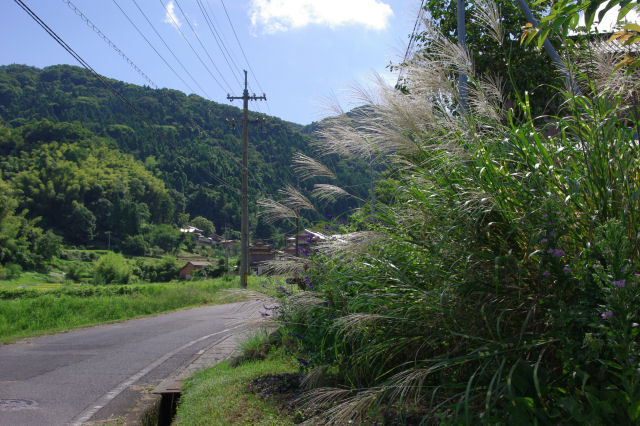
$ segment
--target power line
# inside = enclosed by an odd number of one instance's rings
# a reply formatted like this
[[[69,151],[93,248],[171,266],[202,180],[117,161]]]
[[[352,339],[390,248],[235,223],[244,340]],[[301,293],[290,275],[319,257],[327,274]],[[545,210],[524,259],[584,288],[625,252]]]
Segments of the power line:
[[[207,71],[211,77],[218,85],[223,91],[227,91],[226,90],[214,75],[208,67],[201,58],[187,38],[179,27],[179,24],[175,20],[171,14],[166,14],[171,20],[174,24],[176,29],[187,43],[195,55],[203,66]],[[215,70],[216,69],[229,89],[232,87],[226,82],[225,78],[214,63]],[[167,10],[164,4],[163,0],[159,0],[165,10]],[[186,17],[185,15],[185,19],[189,22]],[[193,29],[189,23],[189,26]],[[199,40],[196,33],[196,36],[198,39]]]
[[[120,7],[116,0],[112,0],[113,2],[139,34],[169,68],[188,89],[191,92],[196,92],[192,88],[175,70],[167,61],[158,51],[142,32],[138,27],[130,18],[126,12]]]
[[[224,0],[220,0],[224,10],[225,14],[230,25],[235,38],[242,54],[248,67],[251,72],[253,78],[256,82],[261,92],[265,92],[257,79],[256,74],[250,64],[245,53],[238,36],[236,32],[232,21],[228,13]],[[271,111],[268,100],[267,102],[267,107],[271,116]]]
[[[101,83],[136,114],[143,122],[149,126],[154,133],[161,139],[162,135],[160,135],[154,125],[147,120],[133,104],[120,93],[104,78],[99,74],[54,31],[34,12],[21,0],[14,0],[34,20],[59,44],[81,64],[85,68],[91,72]],[[201,166],[199,166],[206,174],[223,185],[227,186],[236,192],[240,192],[234,187],[223,179],[211,174],[208,170]],[[167,139],[167,144],[171,145],[177,151],[176,147]]]
[[[406,64],[409,55],[413,48],[413,45],[417,37],[416,33],[422,17],[424,12],[424,8],[425,0],[422,0],[416,19],[413,30],[411,34],[409,42],[407,46],[403,60],[402,64]],[[401,82],[402,76],[404,68],[401,68],[400,72],[398,76],[397,85]]]
[[[168,45],[164,39],[159,33],[153,24],[149,19],[146,14],[141,8],[138,4],[136,0],[132,0],[135,6],[145,19],[154,32],[158,37],[161,41],[165,47],[167,49],[189,77],[191,78],[201,91],[206,97],[211,98],[211,96],[203,88],[199,83],[188,70]]]
[[[240,73],[240,70],[227,48],[221,36],[218,32],[213,24],[213,20],[202,4],[200,0],[197,0],[198,7],[203,15],[216,43],[222,54],[237,83],[241,86],[241,83],[236,74],[236,72]],[[235,70],[234,70],[229,61],[231,61],[235,67]]]
[[[73,6],[72,10],[86,22],[91,22],[90,28],[100,35],[103,40],[121,54],[121,50],[112,42],[108,38],[98,27],[94,24],[74,5],[68,0],[61,0],[66,3],[71,3]],[[193,126],[197,128],[199,132],[208,137],[208,132],[201,127],[193,118],[193,117],[184,110],[181,105],[175,101],[170,97],[165,98],[175,107],[183,113]],[[217,152],[224,154],[240,167],[241,167],[241,161],[235,158],[233,154],[223,149],[219,149]],[[158,87],[152,80],[148,79],[149,82],[157,89]],[[142,70],[139,71],[146,76]],[[264,189],[260,184],[261,189]]]
[[[151,84],[151,86],[157,89],[157,85],[119,48],[86,16],[69,0],[62,0],[71,10],[85,22],[85,24],[95,32],[111,47],[140,75],[147,81]]]

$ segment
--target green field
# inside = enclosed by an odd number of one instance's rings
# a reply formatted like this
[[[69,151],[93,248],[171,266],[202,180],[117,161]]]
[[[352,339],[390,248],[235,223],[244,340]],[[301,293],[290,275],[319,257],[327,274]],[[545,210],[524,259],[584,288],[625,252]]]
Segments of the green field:
[[[24,273],[17,281],[0,281],[0,343],[7,343],[22,338],[51,333],[65,331],[75,328],[117,321],[197,306],[230,303],[244,300],[249,293],[240,290],[238,277],[222,278],[198,281],[174,281],[167,283],[152,283],[121,285],[103,285],[47,283],[47,274]],[[280,281],[258,277],[250,277],[248,289],[274,294]]]

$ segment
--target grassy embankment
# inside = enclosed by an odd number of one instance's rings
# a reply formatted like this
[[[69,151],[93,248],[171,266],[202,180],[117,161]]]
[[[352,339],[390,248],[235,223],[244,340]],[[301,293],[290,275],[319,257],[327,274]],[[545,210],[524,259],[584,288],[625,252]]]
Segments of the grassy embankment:
[[[232,292],[224,290],[239,288],[238,278],[226,279],[222,278],[198,281],[120,285],[59,284],[42,282],[46,279],[31,274],[32,282],[19,284],[13,281],[0,281],[0,343],[8,343],[17,339],[104,323],[118,321],[191,307],[235,302],[243,300],[247,296],[239,292]],[[274,284],[258,277],[250,277],[250,289],[266,290]],[[22,274],[20,281],[24,281],[30,275]]]
[[[248,391],[249,382],[253,379],[270,374],[295,373],[300,369],[298,363],[280,349],[271,351],[264,360],[255,360],[243,363],[236,367],[232,367],[229,362],[223,362],[212,368],[199,371],[187,381],[178,408],[174,424],[181,426],[194,425],[228,425],[235,424],[258,425],[290,425],[295,424],[293,414],[279,407],[275,400],[261,397],[255,393]]]

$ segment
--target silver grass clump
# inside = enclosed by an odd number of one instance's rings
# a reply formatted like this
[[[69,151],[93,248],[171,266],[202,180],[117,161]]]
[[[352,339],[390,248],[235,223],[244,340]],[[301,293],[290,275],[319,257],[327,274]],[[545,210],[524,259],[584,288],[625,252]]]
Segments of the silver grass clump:
[[[292,161],[294,170],[297,176],[304,181],[305,180],[317,177],[326,177],[332,179],[336,179],[336,175],[323,164],[316,160],[302,153],[299,152],[294,154]]]
[[[324,241],[318,244],[318,249],[322,252],[328,252],[338,254],[354,254],[363,252],[373,245],[381,241],[385,238],[384,234],[372,231],[361,231],[345,234],[336,234]]]
[[[322,202],[335,202],[338,198],[347,197],[351,197],[363,201],[362,199],[356,196],[351,194],[345,190],[337,186],[329,184],[315,184],[312,192],[311,193],[312,196]]]
[[[304,425],[319,425],[317,424],[332,425],[359,424],[367,420],[367,415],[370,410],[377,402],[378,394],[378,390],[365,390],[355,394],[351,391],[338,388],[318,388],[306,392],[299,401],[308,406],[325,407],[329,407],[322,412],[322,417],[318,416],[301,423]]]
[[[263,263],[267,268],[269,272],[278,275],[290,274],[294,274],[307,269],[311,266],[311,262],[307,259],[299,257],[289,257],[279,260],[274,260],[266,261]]]
[[[495,122],[500,122],[503,117],[503,107],[504,103],[503,92],[504,83],[499,76],[485,75],[480,78],[476,84],[469,85],[470,101],[470,105],[474,113],[479,116],[486,117]]]
[[[488,33],[498,44],[502,45],[504,38],[504,32],[501,23],[501,14],[498,6],[493,0],[477,0],[474,15],[474,17],[478,23],[486,29]]]
[[[638,72],[629,72],[623,67],[616,69],[616,65],[625,58],[625,52],[632,51],[637,54],[639,49],[637,43],[634,48],[626,47],[621,47],[617,40],[609,42],[602,41],[590,43],[586,48],[590,54],[578,54],[575,59],[578,67],[590,76],[595,85],[595,89],[600,92],[608,92],[623,95],[630,94],[637,89],[640,84],[640,76]]]
[[[310,389],[317,388],[320,383],[324,380],[324,376],[329,367],[328,365],[323,365],[314,368],[307,373],[304,377],[301,382],[301,387],[308,390]]]
[[[278,193],[284,196],[280,203],[285,205],[291,209],[298,210],[315,210],[315,208],[311,202],[299,191],[292,186],[288,184],[285,188],[278,190]]]
[[[298,216],[297,212],[292,208],[272,199],[264,198],[257,201],[257,204],[260,208],[259,215],[265,223],[270,224],[282,219],[287,219],[294,218]]]
[[[353,313],[341,317],[335,320],[332,326],[337,329],[339,335],[342,335],[348,338],[354,338],[361,334],[363,328],[373,324],[379,323],[382,320],[388,319],[388,317],[378,314],[360,313]]]

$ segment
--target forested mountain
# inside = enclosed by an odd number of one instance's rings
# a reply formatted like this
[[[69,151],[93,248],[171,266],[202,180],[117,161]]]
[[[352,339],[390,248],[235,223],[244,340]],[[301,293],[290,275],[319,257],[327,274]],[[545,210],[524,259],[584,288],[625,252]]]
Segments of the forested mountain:
[[[233,106],[218,104],[199,97],[168,89],[153,89],[108,79],[108,83],[135,107],[135,112],[115,96],[89,72],[79,67],[60,65],[42,69],[19,65],[0,66],[0,172],[3,180],[11,184],[19,202],[18,210],[28,209],[27,217],[43,217],[41,226],[53,229],[73,243],[89,243],[97,237],[111,231],[117,240],[137,234],[143,222],[184,224],[187,212],[191,217],[203,216],[212,220],[219,231],[227,225],[239,230],[241,135],[241,110]],[[252,119],[261,118],[265,121],[251,126],[249,160],[251,228],[256,237],[269,238],[278,231],[256,219],[255,201],[261,196],[273,194],[284,185],[298,183],[289,166],[293,154],[298,151],[311,154],[311,135],[301,132],[301,126],[262,114],[252,114]],[[366,193],[366,172],[335,158],[328,161],[340,179],[338,183]],[[354,206],[347,201],[342,201],[322,213],[335,214]]]

